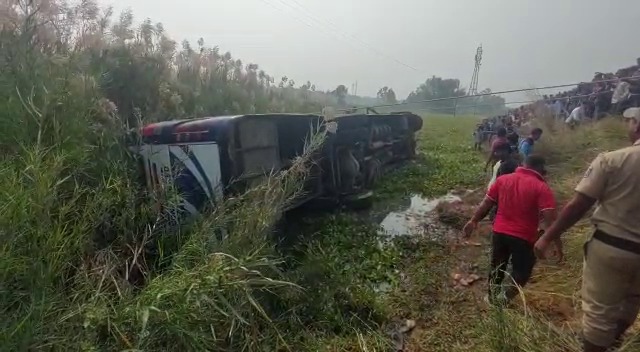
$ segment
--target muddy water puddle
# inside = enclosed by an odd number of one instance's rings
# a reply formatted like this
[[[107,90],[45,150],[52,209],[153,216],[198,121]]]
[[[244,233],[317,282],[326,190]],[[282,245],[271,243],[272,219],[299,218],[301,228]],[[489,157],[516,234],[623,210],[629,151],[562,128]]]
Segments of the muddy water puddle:
[[[443,196],[435,198],[426,198],[415,194],[394,204],[390,204],[385,207],[371,210],[376,222],[378,222],[380,227],[379,233],[384,236],[390,238],[401,236],[421,236],[436,240],[441,239],[452,232],[452,228],[440,222],[436,209],[439,204],[446,203],[458,202],[465,193],[455,193],[451,192]]]

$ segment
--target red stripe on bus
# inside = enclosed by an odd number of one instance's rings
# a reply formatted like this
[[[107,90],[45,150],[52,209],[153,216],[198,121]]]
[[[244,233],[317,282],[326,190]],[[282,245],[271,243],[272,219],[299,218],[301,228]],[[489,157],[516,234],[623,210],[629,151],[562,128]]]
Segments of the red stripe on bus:
[[[154,135],[154,132],[156,128],[155,124],[151,124],[142,128],[142,136],[147,137]]]

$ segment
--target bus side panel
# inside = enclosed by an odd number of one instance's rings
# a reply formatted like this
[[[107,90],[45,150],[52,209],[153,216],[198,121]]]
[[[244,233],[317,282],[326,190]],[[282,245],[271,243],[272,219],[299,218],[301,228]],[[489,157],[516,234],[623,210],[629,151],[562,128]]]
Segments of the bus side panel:
[[[204,143],[200,144],[191,144],[171,145],[170,148],[171,153],[179,156],[181,164],[188,169],[205,192],[210,200],[215,203],[221,201],[223,196],[223,189],[221,167],[219,148],[217,144],[213,143]]]
[[[143,145],[139,147],[139,152],[142,158],[144,165],[145,175],[148,187],[152,189],[156,189],[159,187],[164,188],[170,180],[171,162],[169,153],[169,149],[167,145]]]
[[[205,205],[214,203],[222,198],[221,178],[219,148],[217,144],[213,143],[187,143],[181,144],[169,145],[169,152],[171,160],[171,165],[177,190],[183,199],[183,205],[186,211],[192,214],[197,214]]]
[[[223,195],[223,190],[221,182],[220,158],[218,145],[214,143],[189,143],[176,145],[154,145],[148,144],[140,146],[139,152],[143,160],[147,185],[153,189],[164,189],[173,186],[181,197],[181,207],[189,214],[196,215],[204,205],[221,200]]]

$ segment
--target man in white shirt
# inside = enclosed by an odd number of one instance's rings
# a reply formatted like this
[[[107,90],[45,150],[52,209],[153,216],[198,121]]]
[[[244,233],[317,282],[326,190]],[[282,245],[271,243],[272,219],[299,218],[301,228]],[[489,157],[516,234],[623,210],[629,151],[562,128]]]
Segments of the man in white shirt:
[[[625,100],[629,97],[630,93],[629,88],[630,86],[628,82],[623,81],[619,81],[616,86],[615,90],[614,90],[611,102],[614,104],[621,102]]]
[[[585,103],[581,103],[578,107],[574,108],[571,113],[567,118],[565,121],[565,123],[571,126],[572,126],[584,120],[586,116],[586,112],[585,111],[586,105]]]
[[[630,84],[627,82],[619,80],[616,86],[612,97],[611,102],[614,107],[614,113],[618,113],[622,111],[622,105],[629,99],[630,95]]]

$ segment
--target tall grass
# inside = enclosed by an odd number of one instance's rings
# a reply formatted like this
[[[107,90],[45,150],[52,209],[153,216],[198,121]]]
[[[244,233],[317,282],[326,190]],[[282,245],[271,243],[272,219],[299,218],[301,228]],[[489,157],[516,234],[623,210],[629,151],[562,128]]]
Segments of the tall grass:
[[[135,181],[137,169],[118,137],[124,128],[98,131],[79,118],[69,134],[66,124],[30,101],[20,100],[18,104],[4,105],[5,118],[26,117],[41,118],[34,140],[23,141],[3,158],[0,167],[0,201],[1,255],[0,262],[1,302],[3,315],[0,344],[14,350],[46,349],[73,350],[146,350],[261,350],[266,344],[275,348],[288,345],[283,334],[272,320],[274,314],[264,304],[284,290],[299,290],[298,285],[285,281],[278,267],[281,260],[268,239],[268,233],[285,206],[299,193],[309,165],[307,156],[300,157],[287,172],[268,178],[265,183],[221,204],[212,212],[188,228],[176,233],[162,233],[157,226],[157,220],[150,198]],[[76,113],[75,106],[59,105],[59,93],[48,90],[43,100],[57,105],[61,116]],[[318,147],[320,140],[315,138],[308,147],[311,154]],[[222,229],[229,235],[221,243],[216,236]],[[166,253],[169,246],[176,251]]]
[[[2,230],[0,260],[1,301],[3,316],[0,344],[12,350],[48,349],[67,350],[215,350],[252,351],[287,347],[291,331],[281,331],[280,327],[291,328],[291,324],[282,323],[281,311],[274,311],[269,305],[278,296],[303,289],[286,280],[279,267],[282,260],[269,239],[269,233],[285,206],[299,194],[309,166],[309,158],[319,147],[322,136],[318,135],[309,142],[306,153],[285,172],[267,178],[263,184],[224,202],[190,226],[171,233],[162,233],[152,199],[164,195],[146,193],[136,179],[137,169],[122,140],[125,125],[95,127],[77,115],[80,110],[89,118],[100,100],[97,94],[85,100],[78,93],[87,93],[85,86],[78,92],[65,86],[51,86],[27,98],[17,94],[3,106],[5,124],[20,122],[17,117],[34,120],[33,138],[16,139],[1,160],[0,225]],[[222,242],[217,235],[223,231],[228,235]],[[48,109],[48,103],[56,107],[55,113]],[[44,105],[36,106],[37,96]],[[80,98],[66,100],[67,95]],[[75,120],[66,115],[76,114]]]
[[[186,47],[181,54],[177,72],[171,72],[174,48],[159,25],[150,26],[148,21],[135,31],[127,13],[108,31],[108,16],[89,0],[71,8],[54,1],[13,1],[0,8],[0,171],[0,346],[5,350],[50,350],[73,351],[135,350],[236,351],[299,350],[308,346],[321,346],[323,338],[336,333],[320,322],[311,329],[301,323],[334,319],[323,312],[321,304],[335,305],[335,314],[347,314],[356,294],[345,288],[330,284],[328,276],[346,283],[351,272],[327,265],[328,277],[316,277],[313,295],[298,283],[312,282],[304,270],[282,273],[283,258],[269,239],[274,224],[288,203],[298,195],[309,167],[309,158],[320,145],[322,135],[309,141],[307,152],[285,172],[267,178],[263,184],[224,202],[191,224],[168,231],[154,204],[158,201],[173,203],[174,194],[147,191],[141,181],[135,157],[127,151],[124,135],[140,121],[183,116],[194,113],[283,110],[314,106],[268,90],[269,77],[215,50],[196,52]],[[365,351],[384,344],[365,314],[357,317],[365,324],[343,328],[342,336],[353,335]],[[204,79],[187,75],[196,64],[202,64],[206,55],[210,66],[197,68],[210,74]],[[371,297],[371,288],[362,287],[363,296]],[[300,267],[309,268],[312,262],[303,261]],[[320,303],[311,300],[316,297],[326,297]],[[247,95],[254,100],[238,101]]]

